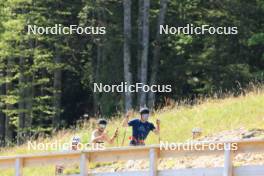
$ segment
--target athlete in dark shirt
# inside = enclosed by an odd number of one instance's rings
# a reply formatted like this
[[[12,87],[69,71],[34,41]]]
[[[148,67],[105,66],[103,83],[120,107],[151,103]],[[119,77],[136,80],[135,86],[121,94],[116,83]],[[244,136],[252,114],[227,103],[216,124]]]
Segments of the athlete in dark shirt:
[[[125,120],[123,121],[123,125],[124,127],[131,126],[132,128],[132,136],[130,140],[130,145],[134,146],[141,145],[145,145],[145,142],[144,142],[148,135],[150,131],[152,131],[156,134],[159,134],[159,127],[160,121],[158,120],[156,121],[157,129],[152,122],[148,122],[149,114],[149,110],[146,108],[142,108],[140,111],[140,118],[137,118],[129,121],[129,116],[130,116],[129,112],[126,116]]]

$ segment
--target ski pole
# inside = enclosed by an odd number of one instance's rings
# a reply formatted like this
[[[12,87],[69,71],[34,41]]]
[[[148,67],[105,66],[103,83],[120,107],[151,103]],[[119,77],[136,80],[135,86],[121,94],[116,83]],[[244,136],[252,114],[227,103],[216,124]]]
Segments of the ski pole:
[[[127,127],[125,127],[124,137],[123,135],[123,137],[121,146],[125,145],[124,144],[125,136],[126,138]]]
[[[126,125],[123,137],[121,145],[122,147],[124,145],[125,137],[126,139],[127,128],[127,124]],[[127,122],[128,124],[128,119],[131,113],[131,111],[128,111],[126,114],[126,118],[125,116],[126,120],[126,124]]]
[[[158,132],[158,139],[159,145],[161,140],[160,134],[161,130],[160,132],[160,121],[158,117],[156,120],[156,123],[159,134]]]

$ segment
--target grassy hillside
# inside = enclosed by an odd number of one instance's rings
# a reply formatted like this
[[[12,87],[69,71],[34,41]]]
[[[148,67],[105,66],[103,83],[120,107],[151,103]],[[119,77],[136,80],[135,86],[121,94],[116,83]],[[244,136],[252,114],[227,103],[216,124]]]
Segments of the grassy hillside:
[[[209,99],[201,101],[198,105],[192,106],[173,106],[165,108],[152,114],[151,121],[155,122],[156,118],[160,118],[161,122],[161,140],[173,142],[182,142],[191,138],[191,132],[192,128],[199,127],[203,129],[203,135],[208,135],[221,132],[222,131],[235,129],[243,127],[247,129],[260,128],[264,128],[264,91],[255,91],[247,93],[245,96],[233,97],[231,96],[224,99]],[[83,143],[90,141],[90,135],[93,128],[92,121],[82,123],[75,129],[62,130],[51,138],[42,138],[35,142],[49,142],[57,140],[60,142],[68,142],[72,136],[77,135],[81,137]],[[120,126],[121,122],[121,117],[113,117],[107,128],[108,132],[112,135],[116,127],[119,127],[120,133],[117,141],[111,146],[120,146],[123,137],[125,129]],[[30,151],[27,149],[27,145],[23,145],[23,146],[5,149],[1,149],[0,155],[11,155],[29,153],[35,153],[44,152],[39,150]],[[153,144],[158,143],[158,137],[153,134],[151,134],[147,140],[147,144]],[[128,144],[128,139],[131,134],[131,129],[128,129],[126,134],[125,143]],[[26,172],[31,173],[39,171],[39,169],[26,169]],[[46,169],[46,172],[54,170],[52,169]],[[6,175],[12,174],[8,171]],[[139,114],[134,114],[135,118]]]
[[[225,130],[229,130],[243,127],[247,129],[258,128],[264,128],[264,91],[248,92],[245,96],[233,97],[231,96],[224,99],[207,99],[194,106],[173,106],[165,108],[152,114],[150,121],[156,122],[155,121],[158,117],[161,121],[161,131],[160,136],[162,140],[173,142],[182,142],[190,138],[192,128],[199,127],[203,129],[203,134],[206,135],[217,133]],[[53,142],[51,141],[67,142],[71,140],[71,137],[76,135],[80,136],[83,143],[89,142],[91,132],[93,129],[95,120],[91,120],[79,124],[77,128],[73,129],[63,130],[54,135],[52,138],[41,138],[35,142]],[[118,139],[112,146],[120,146],[123,137],[125,129],[120,126],[122,119],[121,117],[113,117],[113,120],[110,121],[107,130],[111,136],[118,126],[120,131]],[[27,151],[27,145],[22,146],[6,149],[2,149],[0,153],[2,155],[10,155],[37,152],[39,151]],[[158,137],[151,133],[147,140],[147,144],[153,144],[158,143]],[[131,129],[128,127],[125,139],[125,144],[128,144],[128,139],[131,134]],[[132,116],[139,117],[136,113]]]

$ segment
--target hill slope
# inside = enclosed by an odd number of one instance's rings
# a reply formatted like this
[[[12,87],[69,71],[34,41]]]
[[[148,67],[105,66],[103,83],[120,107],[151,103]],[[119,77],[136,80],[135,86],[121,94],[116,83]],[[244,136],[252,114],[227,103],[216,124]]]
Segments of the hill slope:
[[[257,92],[250,92],[244,96],[234,97],[230,97],[223,99],[208,99],[203,101],[197,105],[193,106],[174,106],[168,107],[156,112],[151,116],[150,121],[156,122],[155,121],[158,117],[161,121],[161,128],[160,137],[162,141],[177,142],[182,142],[191,138],[191,132],[193,127],[198,127],[203,129],[203,136],[211,135],[222,131],[243,128],[247,129],[264,128],[264,91],[259,91]],[[79,124],[77,128],[64,130],[60,131],[51,138],[41,138],[34,142],[40,142],[42,143],[56,141],[61,142],[68,142],[74,136],[80,136],[83,143],[89,142],[91,132],[95,125],[94,120],[90,120]],[[113,117],[108,126],[107,130],[111,136],[115,129],[119,126],[119,134],[118,138],[112,146],[121,146],[121,142],[124,137],[125,129],[120,126],[122,118],[118,117]],[[2,150],[0,155],[11,155],[25,153],[32,153],[39,152],[38,150],[34,151],[27,151],[27,144],[21,146]],[[146,142],[148,144],[154,144],[158,143],[158,137],[151,133]],[[127,145],[131,134],[131,129],[128,127],[125,138],[125,145]],[[138,116],[138,114],[134,114],[134,118]]]
[[[161,133],[160,137],[162,141],[177,142],[182,142],[191,138],[191,132],[193,127],[198,127],[203,129],[203,135],[202,139],[209,140],[220,140],[236,138],[241,138],[241,135],[247,133],[250,129],[264,129],[264,91],[257,91],[253,92],[250,92],[244,96],[234,97],[231,96],[224,99],[210,99],[204,100],[196,106],[174,106],[168,107],[154,113],[150,120],[154,122],[157,118],[161,118]],[[62,130],[50,138],[41,138],[33,142],[40,143],[65,142],[69,142],[73,136],[79,135],[83,143],[89,142],[91,132],[94,126],[94,120],[90,120],[82,123],[76,128],[72,129]],[[28,145],[24,143],[24,145],[17,147],[2,149],[0,151],[0,156],[7,155],[13,155],[29,153],[38,153],[44,151],[38,150],[28,150]],[[119,126],[120,131],[118,139],[112,146],[119,146],[124,136],[125,129],[120,126],[122,119],[121,117],[113,117],[108,126],[107,129],[110,134],[113,134],[114,130]],[[26,175],[49,175],[54,173],[54,167],[46,167],[44,168],[39,168],[25,169]],[[154,144],[158,143],[158,137],[151,133],[146,142],[148,144]],[[127,145],[129,140],[128,139],[131,134],[131,129],[127,129],[125,140],[125,145]],[[1,173],[8,176],[14,173],[10,170]],[[70,169],[69,173],[74,173],[78,172],[78,169]],[[259,137],[263,138],[264,130],[259,130],[263,132]],[[165,161],[165,166],[170,165],[170,162]],[[118,163],[117,168],[121,168]],[[254,132],[258,132],[258,130],[253,130]],[[133,114],[136,116],[139,114]],[[39,173],[41,169],[41,174]]]

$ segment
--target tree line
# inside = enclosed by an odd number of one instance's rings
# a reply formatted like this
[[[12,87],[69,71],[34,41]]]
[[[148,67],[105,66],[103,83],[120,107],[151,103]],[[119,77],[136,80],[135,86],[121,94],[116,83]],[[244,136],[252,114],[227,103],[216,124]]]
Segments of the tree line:
[[[51,134],[52,130],[73,125],[77,120],[91,116],[108,116],[131,109],[137,109],[141,106],[148,106],[152,108],[165,106],[168,98],[177,101],[184,99],[194,100],[197,96],[210,96],[216,93],[222,94],[228,92],[240,94],[249,83],[263,83],[264,77],[264,0],[258,0],[217,0],[213,1],[201,0],[106,0],[78,0],[74,1],[66,0],[9,0],[0,2],[0,140],[2,146],[14,143],[21,144],[29,137],[35,137],[43,133]],[[180,26],[191,24],[198,26],[205,24],[212,26],[236,26],[238,30],[238,35],[183,35],[159,35],[159,25]],[[106,35],[51,35],[27,35],[27,25],[48,26],[56,25],[102,26],[106,27]],[[129,85],[139,82],[150,85],[157,84],[172,84],[172,92],[166,93],[141,92],[137,93],[93,93],[93,86],[95,82],[106,84],[117,84],[124,81]]]

